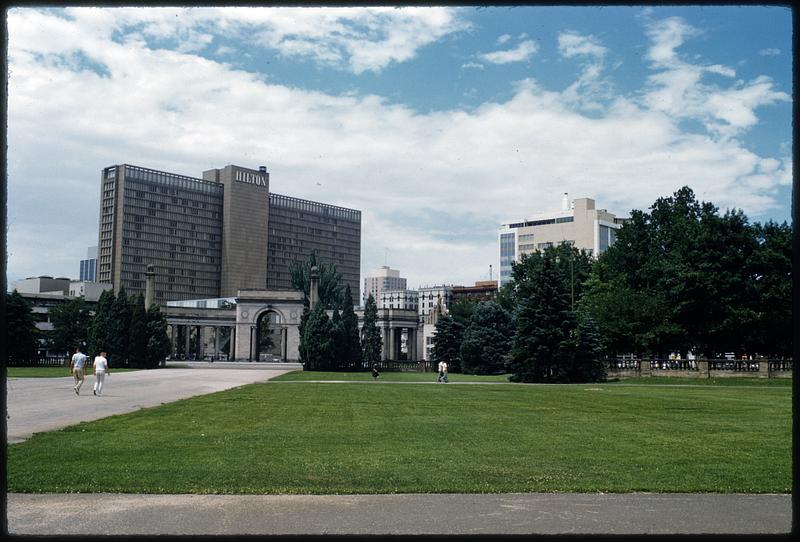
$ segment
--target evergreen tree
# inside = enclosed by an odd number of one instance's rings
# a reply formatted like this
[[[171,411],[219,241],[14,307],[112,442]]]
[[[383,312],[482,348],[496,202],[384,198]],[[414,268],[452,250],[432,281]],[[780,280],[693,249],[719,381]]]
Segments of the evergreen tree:
[[[449,314],[443,314],[438,319],[435,326],[435,333],[432,339],[432,343],[431,360],[434,366],[443,361],[448,363],[448,371],[457,372],[461,371],[462,362],[461,359],[461,346],[463,338],[464,329],[464,325],[456,320]]]
[[[331,331],[333,343],[333,361],[332,365],[335,370],[346,370],[348,366],[347,358],[348,352],[347,337],[343,326],[343,322],[338,308],[334,308],[330,321],[331,325]]]
[[[160,310],[158,305],[154,304],[147,310],[147,336],[148,338],[145,362],[147,368],[156,368],[171,352],[172,346],[167,331],[167,322],[166,318]]]
[[[607,367],[603,357],[600,337],[592,318],[578,318],[577,327],[573,336],[573,348],[570,363],[566,368],[563,380],[569,382],[598,382],[605,381],[607,377]]]
[[[127,354],[128,364],[133,367],[146,367],[148,355],[147,351],[149,340],[147,314],[144,307],[144,298],[142,294],[130,295],[127,300],[129,305],[130,323],[128,329],[128,347]]]
[[[358,324],[358,318],[354,310],[354,305],[350,286],[346,284],[343,299],[343,303],[341,315],[344,338],[347,350],[345,358],[347,367],[352,368],[361,368],[361,351]]]
[[[377,326],[377,305],[374,297],[370,294],[366,302],[364,312],[364,319],[361,332],[361,340],[362,362],[365,367],[371,367],[373,363],[380,362],[383,345],[381,334]]]
[[[513,381],[533,382],[552,381],[559,379],[570,354],[570,335],[575,325],[573,313],[570,309],[570,292],[566,290],[564,276],[555,258],[556,253],[549,248],[544,251],[522,256],[520,262],[512,265],[512,272],[515,276],[519,308],[510,362],[508,368]]]
[[[7,358],[9,362],[22,363],[36,359],[38,351],[38,339],[39,333],[33,316],[31,304],[15,290],[5,294],[5,323],[6,331],[5,335]]]
[[[48,337],[51,347],[61,352],[71,352],[77,347],[86,348],[88,344],[88,336],[92,321],[91,309],[82,296],[74,299],[68,300],[51,308],[48,315],[53,328]]]
[[[113,340],[115,329],[113,325],[113,316],[116,297],[113,290],[102,291],[96,307],[95,314],[89,329],[89,342],[87,355],[92,356],[98,355],[100,351],[104,350],[109,353]]]
[[[329,311],[341,303],[342,292],[341,287],[341,274],[337,272],[335,264],[320,261],[313,250],[308,259],[304,261],[294,261],[289,264],[290,279],[293,288],[304,291],[305,297],[305,303],[307,307],[310,294],[310,274],[312,267],[316,266],[319,274],[319,283],[318,288],[319,302]]]
[[[115,367],[127,367],[129,364],[129,333],[131,326],[131,308],[125,289],[121,288],[113,304],[110,323],[112,332],[106,344],[105,352],[106,351],[109,364]]]
[[[301,360],[306,370],[329,370],[333,368],[334,347],[332,325],[322,304],[318,303],[313,309],[308,311],[303,327],[301,338]]]
[[[500,374],[504,372],[511,344],[511,338],[513,331],[509,328],[510,319],[505,310],[496,303],[490,301],[477,303],[470,319],[469,324],[464,331],[460,351],[462,372],[469,374]]]

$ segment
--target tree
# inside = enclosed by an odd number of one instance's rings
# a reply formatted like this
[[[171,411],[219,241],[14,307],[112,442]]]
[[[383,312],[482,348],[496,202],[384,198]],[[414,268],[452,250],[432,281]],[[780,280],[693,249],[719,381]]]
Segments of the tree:
[[[25,362],[36,358],[38,350],[38,340],[39,332],[35,324],[31,304],[15,290],[5,294],[6,339],[6,349],[8,361]]]
[[[49,311],[49,319],[53,326],[53,330],[47,334],[49,341],[53,349],[63,352],[71,352],[75,347],[87,348],[89,332],[92,321],[91,309],[83,297],[78,297],[52,307]]]
[[[490,301],[477,303],[470,319],[469,324],[464,331],[460,348],[461,366],[461,371],[466,374],[502,374],[505,370],[511,343],[513,331],[509,326],[510,318],[506,311],[496,303]]]
[[[166,318],[160,310],[159,305],[153,304],[147,311],[147,347],[145,361],[145,368],[155,368],[171,353],[172,347],[171,342],[167,334],[167,322]]]
[[[755,315],[755,321],[748,334],[748,343],[749,353],[791,358],[793,345],[792,278],[792,227],[785,222],[781,224],[770,221],[764,224],[756,223],[753,228],[757,246],[747,268],[750,281],[749,298],[751,302],[750,306]]]
[[[432,339],[431,361],[436,364],[444,361],[448,363],[448,370],[456,372],[461,370],[461,346],[463,339],[464,325],[448,314],[443,314],[438,319],[435,326],[435,333]]]
[[[374,297],[370,294],[366,302],[364,312],[364,319],[361,331],[361,340],[362,362],[365,367],[369,367],[374,363],[380,362],[383,345],[381,334],[377,326],[377,305]]]
[[[147,349],[149,344],[147,313],[144,307],[144,298],[142,294],[136,294],[128,297],[130,320],[128,336],[128,349],[126,357],[130,366],[135,367],[145,367],[147,363]]]
[[[342,292],[341,287],[341,275],[337,272],[335,264],[319,261],[313,250],[308,259],[304,261],[294,261],[289,264],[290,279],[293,288],[304,291],[305,297],[305,303],[307,307],[310,294],[310,274],[312,267],[316,266],[319,274],[319,281],[318,288],[319,302],[329,311],[341,303]]]
[[[130,336],[132,313],[131,306],[124,288],[121,288],[113,304],[111,311],[111,335],[107,339],[105,349],[110,366],[125,367],[129,365],[129,354]]]
[[[511,266],[517,289],[518,308],[517,322],[508,370],[513,381],[533,382],[554,381],[562,377],[564,366],[570,355],[570,335],[575,326],[575,319],[571,309],[570,291],[565,288],[567,282],[556,258],[556,251],[548,249],[524,256]]]
[[[300,341],[300,356],[306,370],[330,370],[333,366],[334,346],[331,322],[322,304],[318,303],[313,309],[306,309],[301,320],[302,326]]]
[[[358,318],[355,312],[352,294],[349,285],[346,285],[343,297],[343,302],[341,314],[343,333],[343,338],[346,345],[346,362],[348,367],[353,368],[361,367],[361,358],[362,354],[360,344],[358,324]]]
[[[347,343],[347,338],[341,316],[338,308],[334,308],[331,318],[331,331],[333,343],[333,368],[340,370],[344,370],[348,368],[348,359],[349,349]]]
[[[605,381],[607,377],[607,367],[603,357],[600,338],[593,320],[589,317],[579,318],[573,338],[573,347],[569,362],[565,367],[561,379],[567,382],[598,382]]]
[[[96,307],[95,315],[90,326],[88,337],[89,342],[87,354],[92,355],[97,355],[101,351],[110,352],[110,346],[114,339],[115,327],[113,324],[113,314],[116,297],[113,290],[102,291]]]

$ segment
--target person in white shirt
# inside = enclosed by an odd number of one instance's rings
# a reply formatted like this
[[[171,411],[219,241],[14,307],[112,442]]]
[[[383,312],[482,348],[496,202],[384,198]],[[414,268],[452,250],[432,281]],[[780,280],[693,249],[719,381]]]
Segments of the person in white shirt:
[[[80,348],[76,348],[71,360],[71,372],[74,378],[75,383],[74,388],[76,395],[79,395],[80,388],[84,382],[84,377],[85,365],[87,358],[87,356],[81,352]]]
[[[443,382],[447,383],[448,379],[447,380],[447,375],[448,367],[446,361],[441,361],[438,365],[439,376],[436,382]]]
[[[110,374],[110,371],[106,357],[105,358],[106,352],[101,350],[100,355],[95,357],[93,364],[95,380],[94,389],[93,391],[94,395],[101,395],[106,374]]]

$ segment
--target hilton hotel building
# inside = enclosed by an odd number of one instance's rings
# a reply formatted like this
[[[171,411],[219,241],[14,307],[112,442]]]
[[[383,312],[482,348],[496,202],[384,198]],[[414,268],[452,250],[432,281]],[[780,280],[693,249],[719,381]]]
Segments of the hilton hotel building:
[[[356,300],[359,292],[361,211],[269,193],[269,174],[263,165],[257,170],[232,165],[204,172],[201,179],[125,164],[103,168],[101,176],[101,197],[97,269],[98,281],[113,284],[116,293],[123,287],[128,294],[144,293],[147,264],[153,264],[155,272],[155,302],[193,299],[235,297],[239,289],[291,289],[288,266],[293,260],[304,261],[314,250],[320,260],[334,264]]]

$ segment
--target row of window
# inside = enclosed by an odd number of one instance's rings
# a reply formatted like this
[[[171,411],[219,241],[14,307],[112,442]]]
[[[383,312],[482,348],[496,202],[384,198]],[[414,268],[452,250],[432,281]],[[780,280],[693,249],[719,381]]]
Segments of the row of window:
[[[547,219],[528,221],[517,223],[511,224],[507,227],[514,229],[523,227],[544,225],[551,224],[567,223],[574,222],[574,216],[569,216],[567,217],[560,217],[552,219]]]

